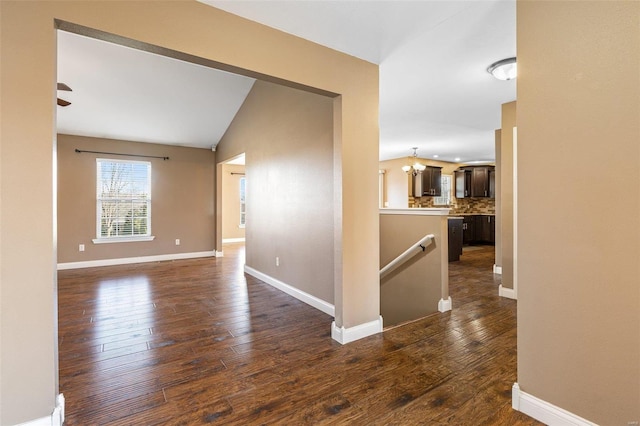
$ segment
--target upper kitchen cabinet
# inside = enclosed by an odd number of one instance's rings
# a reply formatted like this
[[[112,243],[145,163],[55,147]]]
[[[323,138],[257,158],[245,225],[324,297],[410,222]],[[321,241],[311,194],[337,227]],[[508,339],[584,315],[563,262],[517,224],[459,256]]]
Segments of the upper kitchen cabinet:
[[[495,187],[496,189],[495,181],[496,172],[495,174],[495,168],[491,167],[489,171],[489,197],[491,198],[495,198]]]
[[[414,194],[416,197],[427,196],[441,196],[441,167],[433,166],[426,166],[425,170],[423,171],[414,178]]]
[[[422,174],[422,196],[441,196],[441,167],[428,166]]]
[[[470,170],[461,169],[455,171],[455,186],[456,198],[465,198],[471,196],[471,192],[472,171]]]
[[[471,197],[489,197],[489,171],[488,167],[474,167],[472,170],[472,174]]]
[[[495,166],[467,166],[459,169],[455,172],[456,176],[456,198],[479,197],[495,198]]]

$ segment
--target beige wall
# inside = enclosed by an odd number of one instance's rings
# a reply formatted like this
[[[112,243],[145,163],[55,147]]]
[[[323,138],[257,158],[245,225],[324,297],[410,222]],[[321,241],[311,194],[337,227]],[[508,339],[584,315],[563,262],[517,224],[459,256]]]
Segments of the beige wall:
[[[500,230],[502,278],[501,283],[502,287],[510,289],[514,289],[514,217],[513,213],[514,205],[514,183],[513,179],[514,167],[513,155],[514,151],[513,128],[516,127],[516,101],[502,105],[502,128],[500,134],[500,225]],[[550,170],[546,166],[545,170]]]
[[[330,303],[334,304],[333,169],[333,99],[261,81],[257,81],[216,150],[221,161],[240,152],[245,152],[247,187],[250,195],[247,199],[246,262],[248,266]],[[276,256],[281,264],[276,266]]]
[[[623,425],[640,420],[640,229],[640,27],[640,2],[563,2],[517,1],[518,100],[518,382],[522,390],[598,424]],[[624,200],[624,208],[610,208],[604,200]]]
[[[180,56],[206,63],[213,63],[257,77],[268,76],[300,86],[336,94],[339,114],[334,135],[334,152],[338,179],[334,179],[336,235],[336,288],[341,295],[336,307],[337,326],[350,327],[377,319],[379,314],[377,174],[378,158],[378,66],[189,0],[172,2],[52,1],[1,1],[0,74],[1,82],[0,125],[0,376],[0,423],[9,425],[50,415],[57,392],[56,303],[55,265],[57,260],[55,205],[55,128],[56,38],[54,18],[117,35],[113,39],[150,48],[146,43],[186,54]]]
[[[418,253],[404,264],[383,277],[380,281],[381,290],[381,312],[386,326],[390,326],[429,315],[438,311],[438,301],[449,298],[448,287],[448,239],[447,216],[380,214],[380,265],[385,266],[427,234],[434,234],[434,241],[426,246],[426,250]]]
[[[407,163],[407,159],[405,157],[396,159],[379,162],[379,169],[385,171],[384,192],[384,207],[393,208],[408,208],[409,183],[409,178],[405,172],[400,169]]]
[[[239,191],[240,185],[240,180],[243,176],[245,172],[245,166],[239,165],[235,165],[223,164],[222,169],[222,198],[221,202],[222,212],[222,239],[232,239],[245,238],[245,228],[240,226],[240,195]]]
[[[58,135],[58,263],[74,262],[179,253],[208,252],[215,250],[214,205],[215,154],[210,150],[66,135]],[[96,238],[96,158],[108,158],[149,161],[152,165],[152,185],[151,226],[154,241],[101,244],[92,244],[92,239]],[[84,153],[78,154],[75,149],[94,151],[126,153],[155,156],[169,156],[168,160]],[[85,252],[80,252],[78,248],[79,244],[85,244]],[[180,246],[175,245],[175,239],[180,239]]]

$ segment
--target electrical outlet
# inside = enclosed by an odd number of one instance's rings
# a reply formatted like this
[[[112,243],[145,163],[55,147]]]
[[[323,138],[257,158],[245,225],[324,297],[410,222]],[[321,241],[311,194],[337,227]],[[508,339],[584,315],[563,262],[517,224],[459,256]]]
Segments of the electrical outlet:
[[[180,245],[180,239],[175,239],[175,245],[178,246]]]
[[[85,250],[85,245],[83,244],[79,244],[79,250],[80,252],[84,252]]]
[[[276,266],[279,266],[280,264],[280,262],[279,257],[276,257]]]

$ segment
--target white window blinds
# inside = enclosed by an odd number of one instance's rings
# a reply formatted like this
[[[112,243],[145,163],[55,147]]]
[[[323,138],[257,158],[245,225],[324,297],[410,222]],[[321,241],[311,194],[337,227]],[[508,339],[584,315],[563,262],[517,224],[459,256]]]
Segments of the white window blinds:
[[[97,239],[111,239],[150,236],[151,232],[151,162],[104,159],[97,159]]]

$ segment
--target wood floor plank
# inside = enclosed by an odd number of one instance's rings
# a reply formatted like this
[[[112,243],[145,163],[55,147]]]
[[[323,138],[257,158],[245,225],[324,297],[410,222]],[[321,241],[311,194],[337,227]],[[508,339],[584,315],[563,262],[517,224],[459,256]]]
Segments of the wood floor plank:
[[[260,424],[302,425],[541,425],[534,420],[511,409],[510,392],[516,377],[516,302],[498,297],[499,276],[492,275],[493,246],[463,253],[460,261],[450,263],[450,290],[455,310],[432,315],[343,346],[330,339],[331,317],[243,273],[244,251],[242,246],[225,246],[225,257],[59,271],[59,343],[60,389],[66,397],[66,425],[186,425],[209,424],[241,425]]]

